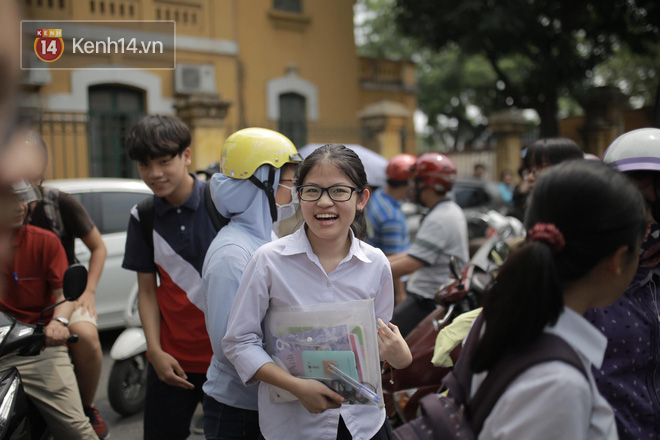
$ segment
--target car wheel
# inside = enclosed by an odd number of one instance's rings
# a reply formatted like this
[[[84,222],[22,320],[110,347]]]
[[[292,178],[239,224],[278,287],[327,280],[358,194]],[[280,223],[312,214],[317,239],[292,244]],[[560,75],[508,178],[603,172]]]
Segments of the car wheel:
[[[147,368],[146,353],[141,353],[130,358],[115,362],[112,367],[108,382],[108,396],[110,404],[115,411],[124,416],[128,416],[143,410],[146,394]]]

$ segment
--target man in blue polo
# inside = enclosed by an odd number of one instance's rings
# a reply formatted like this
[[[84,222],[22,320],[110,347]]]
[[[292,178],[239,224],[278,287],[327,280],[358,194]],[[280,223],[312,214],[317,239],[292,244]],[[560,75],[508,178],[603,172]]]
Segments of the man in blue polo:
[[[386,169],[386,186],[375,191],[369,200],[366,211],[367,227],[367,242],[373,246],[380,248],[387,255],[392,255],[404,252],[410,247],[409,236],[405,215],[401,209],[401,203],[407,197],[408,189],[408,182],[412,174],[416,160],[415,156],[408,154],[398,154],[391,159]],[[401,279],[395,279],[395,300],[397,304],[404,300],[406,295]]]

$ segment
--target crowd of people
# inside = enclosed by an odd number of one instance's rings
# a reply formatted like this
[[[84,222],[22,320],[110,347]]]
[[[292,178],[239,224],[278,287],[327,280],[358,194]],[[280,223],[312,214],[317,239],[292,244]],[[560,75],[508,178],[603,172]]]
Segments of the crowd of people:
[[[144,439],[186,439],[195,407],[203,403],[205,436],[209,439],[389,439],[393,436],[382,406],[348,404],[346,396],[319,381],[293,375],[274,362],[267,348],[264,322],[274,308],[371,300],[379,361],[403,369],[413,361],[404,336],[436,307],[432,294],[449,277],[449,257],[454,256],[459,266],[468,262],[467,224],[462,211],[450,197],[457,169],[448,157],[439,153],[393,156],[387,170],[387,186],[369,189],[363,164],[353,150],[337,144],[323,145],[303,160],[289,139],[271,130],[251,127],[232,134],[223,145],[220,171],[206,183],[190,172],[191,134],[179,119],[167,116],[147,116],[133,126],[127,138],[128,153],[154,196],[127,213],[128,227],[124,267],[137,273],[139,310],[147,342],[149,364],[144,419]],[[502,173],[501,193],[524,217],[528,240],[507,259],[487,293],[477,347],[470,364],[473,396],[500,362],[533,346],[544,333],[554,334],[573,350],[585,370],[557,360],[534,365],[509,384],[477,435],[481,439],[527,438],[660,439],[660,192],[660,129],[647,128],[626,133],[614,141],[600,162],[586,160],[578,144],[561,138],[539,140],[528,148],[521,170],[522,181],[514,187],[511,172]],[[100,232],[74,197],[41,186],[48,159],[42,137],[16,122],[14,85],[17,81],[16,4],[8,2],[0,21],[0,75],[4,80],[0,103],[0,263],[4,280],[0,293],[0,309],[20,321],[35,324],[41,311],[62,298],[63,273],[75,260],[73,241],[79,237],[91,252],[88,282],[78,302],[64,302],[45,315],[45,349],[37,356],[2,356],[0,369],[18,368],[26,391],[56,439],[106,439],[110,432],[93,403],[102,367],[94,298],[106,254]],[[428,209],[414,240],[409,239],[400,203],[407,199]],[[303,222],[294,233],[280,238],[274,234],[278,223],[301,211]],[[285,403],[272,401],[274,392],[293,396]],[[81,336],[77,345],[64,345],[72,332]],[[478,165],[473,174],[482,178],[486,167]]]
[[[393,435],[383,409],[372,405],[347,405],[343,395],[320,382],[298,377],[276,365],[265,347],[264,321],[273,305],[293,307],[373,298],[380,360],[393,368],[405,368],[413,360],[404,337],[436,307],[432,294],[449,276],[449,257],[464,265],[468,259],[467,225],[463,213],[450,196],[457,169],[448,157],[439,153],[393,156],[387,169],[387,186],[371,192],[360,158],[350,149],[338,144],[323,145],[303,160],[290,140],[278,132],[260,128],[243,129],[229,136],[222,151],[221,170],[205,182],[190,172],[191,137],[188,128],[174,116],[147,116],[133,126],[127,138],[128,153],[155,196],[131,209],[123,267],[137,272],[139,310],[147,341],[149,362],[144,420],[144,439],[187,439],[196,405],[203,402],[205,435],[207,439],[356,438],[388,439]],[[560,426],[563,438],[654,438],[658,432],[658,378],[660,317],[656,289],[660,245],[656,216],[660,216],[657,176],[660,159],[660,129],[642,129],[617,138],[605,155],[603,162],[583,160],[582,150],[568,139],[542,139],[529,147],[524,162],[526,244],[511,254],[488,291],[483,311],[485,327],[470,366],[474,374],[472,396],[501,359],[531,347],[543,332],[563,338],[584,363],[587,374],[558,360],[532,367],[511,383],[483,425],[479,438],[555,438]],[[0,368],[18,367],[27,393],[44,417],[55,438],[106,438],[110,432],[93,404],[99,374],[101,353],[95,323],[94,294],[106,254],[100,233],[76,198],[41,186],[46,162],[44,140],[35,132],[20,129],[11,137],[44,157],[40,172],[6,186],[12,208],[5,217],[5,286],[0,301],[2,310],[25,322],[35,323],[40,310],[61,298],[62,274],[74,261],[73,238],[81,238],[92,254],[86,290],[76,304],[63,303],[46,316],[46,350],[38,357],[3,356]],[[414,239],[410,241],[400,203],[407,199],[429,209]],[[278,239],[276,224],[301,211],[304,222],[296,232]],[[294,403],[272,403],[272,390],[283,390],[294,396]],[[62,345],[73,331],[81,336],[79,345]]]

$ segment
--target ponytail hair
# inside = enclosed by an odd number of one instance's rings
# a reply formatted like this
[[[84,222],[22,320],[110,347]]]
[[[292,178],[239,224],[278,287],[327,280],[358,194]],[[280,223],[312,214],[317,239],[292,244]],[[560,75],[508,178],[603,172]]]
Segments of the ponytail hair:
[[[330,163],[335,166],[348,178],[355,184],[357,196],[362,197],[364,191],[367,187],[367,181],[366,172],[362,163],[358,155],[351,149],[339,144],[326,144],[316,149],[308,156],[304,160],[297,168],[296,177],[298,185],[302,185],[307,175],[317,164],[324,163]],[[356,211],[355,218],[351,225],[354,235],[359,239],[365,239],[367,230],[365,214],[363,211]]]
[[[471,366],[475,373],[491,369],[501,357],[513,351],[518,351],[532,344],[546,326],[555,324],[563,310],[563,289],[566,284],[581,279],[600,262],[611,255],[622,246],[627,246],[631,259],[636,258],[635,252],[645,231],[646,208],[639,190],[627,177],[602,163],[593,161],[575,160],[553,166],[541,175],[536,183],[525,219],[526,230],[530,231],[527,244],[512,254],[501,268],[486,297],[484,306],[485,332],[478,344]]]

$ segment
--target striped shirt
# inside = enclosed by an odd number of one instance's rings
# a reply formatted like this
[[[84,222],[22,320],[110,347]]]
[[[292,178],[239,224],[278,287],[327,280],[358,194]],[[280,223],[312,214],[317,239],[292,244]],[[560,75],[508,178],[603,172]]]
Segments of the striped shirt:
[[[366,241],[373,246],[379,248],[386,254],[394,254],[406,251],[410,245],[407,225],[405,216],[400,207],[401,203],[385,193],[382,189],[378,189],[373,194],[368,203],[366,211],[366,215],[368,226],[368,236]]]

